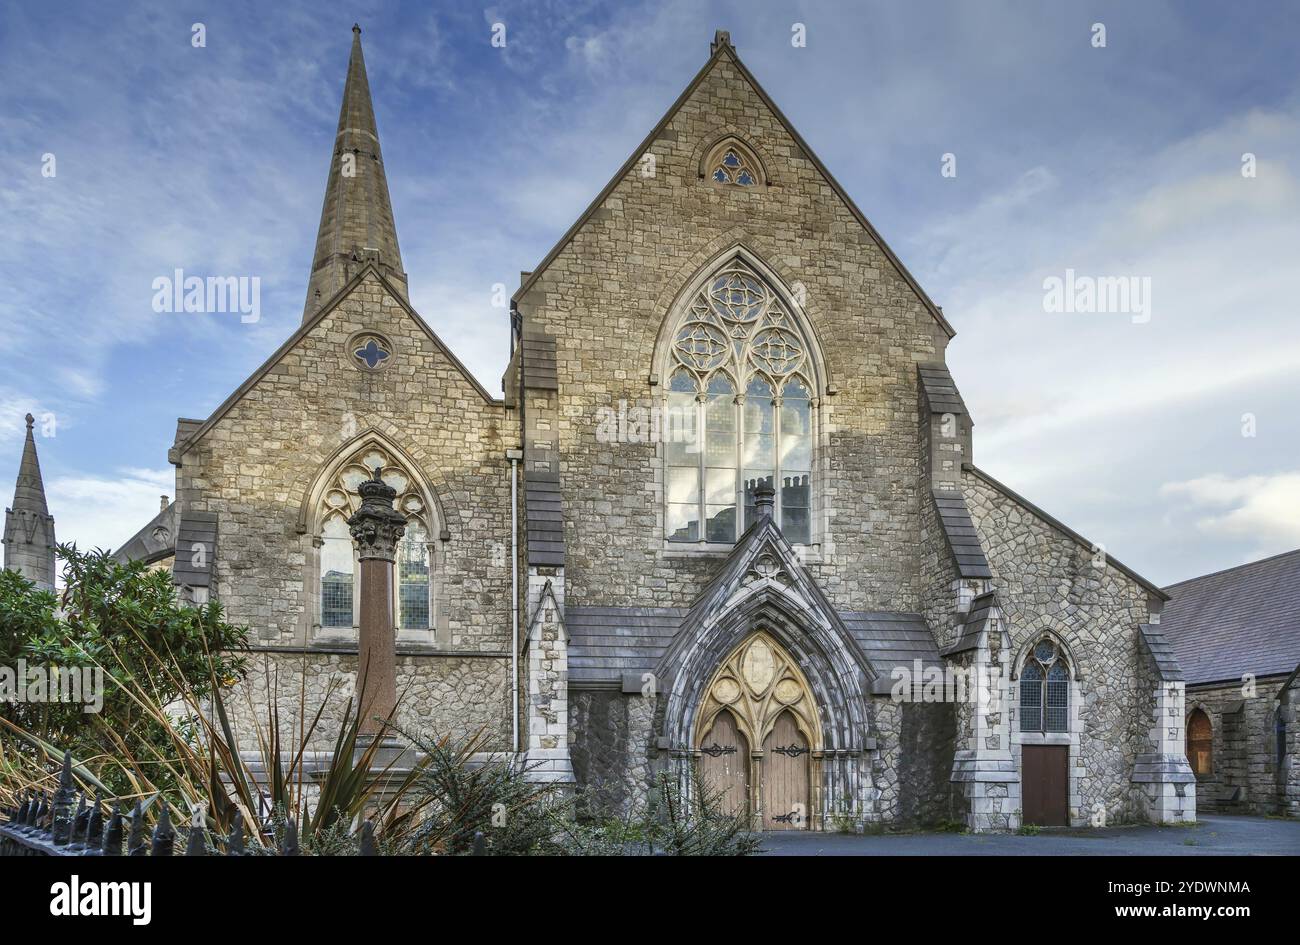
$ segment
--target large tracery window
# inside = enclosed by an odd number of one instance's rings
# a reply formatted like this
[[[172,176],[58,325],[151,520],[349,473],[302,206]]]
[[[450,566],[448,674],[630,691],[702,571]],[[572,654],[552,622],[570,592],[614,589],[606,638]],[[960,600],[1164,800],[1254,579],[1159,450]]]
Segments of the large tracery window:
[[[776,489],[776,517],[786,537],[794,543],[810,543],[814,382],[808,342],[788,304],[739,258],[708,279],[689,304],[673,337],[671,374],[669,380],[666,461],[666,535],[672,542],[734,542],[755,519],[754,489],[762,482]]]
[[[1021,732],[1064,733],[1069,732],[1069,712],[1070,678],[1063,654],[1055,644],[1045,639],[1036,644],[1021,671],[1019,684],[1020,728]]]
[[[396,550],[394,590],[394,610],[398,630],[427,630],[431,628],[431,592],[432,546],[429,537],[430,508],[416,481],[387,450],[372,446],[360,450],[343,463],[323,490],[317,515],[320,523],[318,564],[320,581],[319,623],[322,628],[351,629],[357,625],[359,600],[359,564],[347,521],[360,507],[359,484],[371,477],[375,468],[381,469],[381,478],[397,492],[396,507],[408,518],[405,533]]]

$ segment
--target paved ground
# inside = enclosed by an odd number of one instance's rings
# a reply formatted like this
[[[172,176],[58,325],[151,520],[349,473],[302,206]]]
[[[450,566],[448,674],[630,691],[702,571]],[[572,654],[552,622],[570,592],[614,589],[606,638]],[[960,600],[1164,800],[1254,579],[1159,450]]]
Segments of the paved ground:
[[[874,836],[804,832],[779,832],[764,834],[764,852],[769,855],[850,856],[1007,855],[1127,856],[1244,855],[1300,855],[1300,821],[1252,817],[1205,815],[1196,827],[1162,827],[1140,826],[1105,829],[1046,829],[1034,836],[927,833]]]

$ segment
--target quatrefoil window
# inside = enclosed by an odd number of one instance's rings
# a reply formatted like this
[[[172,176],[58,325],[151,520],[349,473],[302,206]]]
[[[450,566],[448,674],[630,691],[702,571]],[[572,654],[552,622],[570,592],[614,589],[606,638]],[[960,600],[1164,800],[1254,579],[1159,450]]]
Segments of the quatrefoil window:
[[[372,332],[362,332],[350,339],[347,348],[350,357],[356,366],[367,371],[378,371],[392,362],[394,355],[393,345],[383,336]]]

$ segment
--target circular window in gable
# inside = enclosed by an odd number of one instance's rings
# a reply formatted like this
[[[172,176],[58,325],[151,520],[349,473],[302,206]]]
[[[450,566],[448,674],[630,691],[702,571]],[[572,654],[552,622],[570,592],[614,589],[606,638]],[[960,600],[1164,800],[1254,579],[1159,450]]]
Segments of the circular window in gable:
[[[354,334],[347,343],[347,354],[353,365],[364,371],[379,371],[389,366],[395,358],[394,346],[384,335],[373,331],[362,331]]]

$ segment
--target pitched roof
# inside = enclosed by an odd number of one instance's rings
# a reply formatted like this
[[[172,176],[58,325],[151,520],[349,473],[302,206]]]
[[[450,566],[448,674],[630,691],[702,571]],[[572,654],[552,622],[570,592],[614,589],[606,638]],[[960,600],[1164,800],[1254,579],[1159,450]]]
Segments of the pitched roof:
[[[895,668],[903,667],[911,672],[914,660],[920,660],[924,668],[944,666],[935,639],[923,618],[920,614],[882,611],[843,611],[840,616],[880,679],[892,682],[891,675]]]
[[[804,155],[813,165],[913,291],[950,339],[956,333],[940,310],[829,171],[739,58],[727,35],[720,31],[708,60],[655,126],[650,131],[597,196],[527,277],[513,296],[515,303],[524,298],[552,262],[581,229],[636,164],[705,79],[718,61],[727,58],[780,123]]]
[[[1174,584],[1165,588],[1170,597],[1161,614],[1159,628],[1171,646],[1189,684],[1234,680],[1249,672],[1258,677],[1292,673],[1300,663],[1300,549]]]
[[[349,273],[361,260],[369,258],[391,279],[402,298],[407,298],[406,280],[401,257],[360,38],[360,26],[353,25],[353,40],[332,153],[303,316],[305,322],[342,287]]]
[[[113,553],[113,557],[122,562],[134,561],[138,560],[152,563],[173,554],[175,550],[177,504],[174,500],[158,512],[153,518],[125,543]]]
[[[619,681],[625,674],[639,674],[650,670],[656,665],[674,638],[687,611],[683,608],[597,607],[571,606],[565,610],[564,618],[568,639],[568,668],[570,684],[578,686]]]

